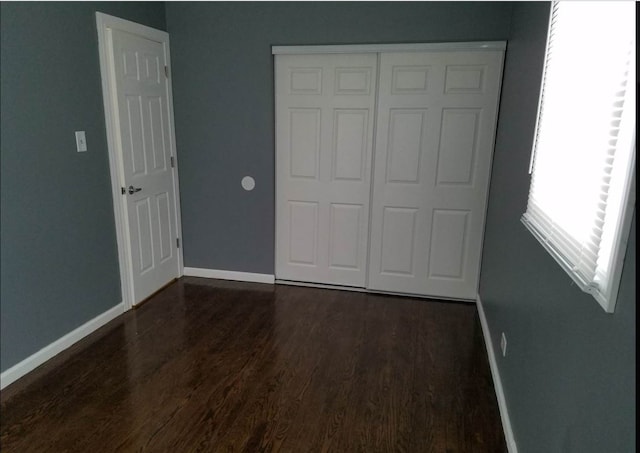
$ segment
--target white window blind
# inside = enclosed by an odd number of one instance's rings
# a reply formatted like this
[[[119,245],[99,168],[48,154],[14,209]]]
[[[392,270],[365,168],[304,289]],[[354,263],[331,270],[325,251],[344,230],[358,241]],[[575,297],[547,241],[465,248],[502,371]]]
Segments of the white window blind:
[[[632,187],[635,160],[635,2],[576,2],[562,1],[552,3],[551,14],[531,169],[532,174],[528,205],[522,220],[527,227],[584,291],[591,293],[607,312],[613,312],[633,203]]]

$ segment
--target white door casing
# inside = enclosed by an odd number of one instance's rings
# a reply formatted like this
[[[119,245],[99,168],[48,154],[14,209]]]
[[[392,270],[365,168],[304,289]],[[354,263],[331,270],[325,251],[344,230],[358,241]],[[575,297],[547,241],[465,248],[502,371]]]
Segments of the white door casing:
[[[474,300],[477,294],[485,217],[501,79],[503,51],[456,51],[442,52],[381,53],[377,116],[375,161],[370,234],[369,288],[375,290]]]
[[[371,162],[375,103],[377,54],[343,54],[339,55],[277,55],[275,59],[276,127],[276,278],[282,280],[312,282],[361,287],[366,285],[366,274]]]
[[[182,273],[182,255],[176,239],[180,237],[180,216],[171,87],[166,68],[170,68],[169,41],[167,33],[97,12],[101,67],[109,147],[109,151],[123,293],[125,308],[137,304]]]

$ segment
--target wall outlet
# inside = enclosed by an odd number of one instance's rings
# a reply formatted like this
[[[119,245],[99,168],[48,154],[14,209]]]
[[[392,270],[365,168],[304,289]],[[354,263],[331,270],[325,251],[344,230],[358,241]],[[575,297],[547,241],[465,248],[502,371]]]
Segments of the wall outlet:
[[[502,332],[501,335],[500,345],[502,353],[502,356],[504,357],[506,356],[507,342],[506,336],[504,332]]]

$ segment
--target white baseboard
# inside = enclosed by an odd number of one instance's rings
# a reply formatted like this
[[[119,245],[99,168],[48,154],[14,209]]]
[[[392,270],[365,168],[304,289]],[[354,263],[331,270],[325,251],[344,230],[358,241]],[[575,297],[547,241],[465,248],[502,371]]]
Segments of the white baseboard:
[[[121,303],[99,315],[23,360],[0,374],[0,388],[4,388],[19,379],[45,362],[104,325],[116,317],[124,312],[124,303]]]
[[[485,314],[479,294],[477,300],[477,307],[481,324],[489,361],[492,376],[500,413],[502,423],[506,442],[509,453],[517,453],[518,451],[511,423],[509,416],[504,392],[497,364],[496,357],[487,320]]]
[[[229,280],[252,282],[274,284],[275,282],[275,276],[271,274],[265,274],[233,271],[209,269],[200,268],[184,267],[184,275],[187,276],[210,278],[216,279]]]

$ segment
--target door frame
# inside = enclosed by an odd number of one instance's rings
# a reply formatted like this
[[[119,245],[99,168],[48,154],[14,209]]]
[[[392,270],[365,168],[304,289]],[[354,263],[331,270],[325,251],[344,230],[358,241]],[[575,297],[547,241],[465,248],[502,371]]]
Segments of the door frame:
[[[169,45],[169,33],[102,13],[96,12],[99,57],[109,161],[112,194],[122,294],[125,312],[134,306],[133,266],[131,260],[131,254],[128,213],[125,199],[120,189],[125,186],[117,99],[114,64],[110,50],[112,43],[110,30],[116,29],[162,43],[167,67],[171,68]],[[176,230],[178,239],[182,238],[180,201],[175,133],[171,79],[169,70],[167,85],[167,104],[171,153],[175,163],[173,167],[173,188],[175,196]],[[184,275],[183,246],[177,248],[178,258],[178,277]]]

